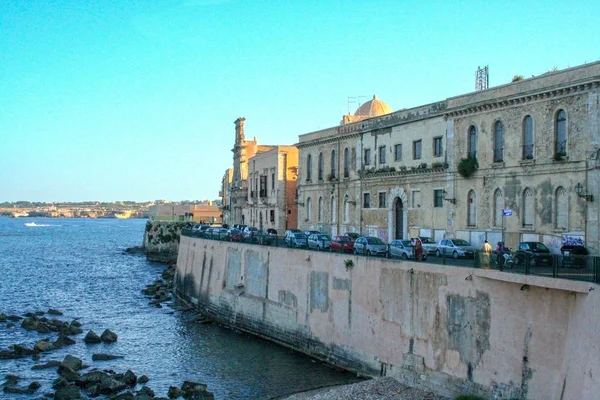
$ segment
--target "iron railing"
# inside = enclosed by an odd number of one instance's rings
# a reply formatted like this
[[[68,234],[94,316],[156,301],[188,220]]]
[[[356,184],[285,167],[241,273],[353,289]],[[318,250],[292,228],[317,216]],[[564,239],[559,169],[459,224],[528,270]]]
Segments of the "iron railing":
[[[522,156],[524,160],[530,160],[534,158],[534,145],[532,144],[528,145],[523,145],[522,148],[523,146]]]
[[[567,154],[567,142],[565,141],[558,141],[556,142],[555,143],[555,157],[565,157]]]

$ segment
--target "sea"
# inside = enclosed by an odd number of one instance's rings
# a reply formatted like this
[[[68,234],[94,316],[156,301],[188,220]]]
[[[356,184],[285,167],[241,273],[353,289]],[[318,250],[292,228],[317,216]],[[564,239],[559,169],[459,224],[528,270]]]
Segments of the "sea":
[[[357,376],[273,343],[216,323],[204,324],[193,321],[193,313],[170,307],[158,308],[149,305],[149,299],[140,291],[159,278],[166,265],[147,261],[144,255],[130,255],[124,250],[142,244],[146,220],[98,219],[0,218],[0,312],[22,316],[26,313],[56,309],[65,314],[57,318],[67,321],[78,320],[82,325],[83,333],[73,336],[77,344],[43,354],[38,362],[29,357],[12,360],[0,360],[0,386],[6,374],[21,376],[20,386],[26,386],[34,380],[42,384],[35,396],[8,395],[0,390],[0,398],[35,398],[51,391],[52,381],[58,377],[56,369],[32,370],[32,366],[52,360],[60,361],[68,354],[78,357],[91,368],[112,370],[119,373],[131,370],[138,376],[147,375],[150,379],[147,385],[159,396],[166,397],[169,386],[180,386],[186,380],[204,383],[217,399],[271,399],[306,390],[356,382],[360,380]],[[0,349],[7,349],[12,343],[32,347],[37,341],[47,338],[54,342],[57,333],[44,334],[20,328],[20,321],[13,328],[0,321]],[[86,345],[82,339],[90,329],[100,335],[107,328],[119,335],[116,343]],[[92,361],[93,353],[106,353],[125,357],[109,361]]]

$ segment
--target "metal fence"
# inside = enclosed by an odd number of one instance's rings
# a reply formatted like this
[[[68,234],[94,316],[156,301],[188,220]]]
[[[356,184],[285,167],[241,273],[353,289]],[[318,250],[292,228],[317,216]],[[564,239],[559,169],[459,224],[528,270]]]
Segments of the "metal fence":
[[[486,253],[477,249],[472,256],[464,257],[444,254],[440,252],[424,252],[421,262],[440,265],[475,268],[497,270],[509,273],[540,276],[590,282],[600,283],[600,257],[580,255],[564,255],[517,252],[498,252]],[[309,245],[308,240],[301,243],[294,243],[282,237],[265,234],[255,234],[246,238],[240,237],[229,237],[225,230],[220,230],[215,233],[207,234],[189,229],[182,229],[183,236],[215,240],[237,242],[258,245],[278,247],[291,247],[303,249],[310,251],[332,251],[330,241],[325,240],[320,243]],[[415,262],[416,258],[414,251],[398,256],[399,252],[393,250],[388,243],[388,250],[385,255],[375,256],[367,253],[361,254],[351,253],[358,256],[384,258],[399,262],[407,260]]]

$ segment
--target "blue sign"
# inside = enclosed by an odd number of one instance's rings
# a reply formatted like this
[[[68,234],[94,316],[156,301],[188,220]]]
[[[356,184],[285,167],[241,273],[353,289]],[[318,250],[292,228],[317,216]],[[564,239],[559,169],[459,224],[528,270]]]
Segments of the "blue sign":
[[[512,216],[512,209],[504,209],[503,212],[503,216]]]

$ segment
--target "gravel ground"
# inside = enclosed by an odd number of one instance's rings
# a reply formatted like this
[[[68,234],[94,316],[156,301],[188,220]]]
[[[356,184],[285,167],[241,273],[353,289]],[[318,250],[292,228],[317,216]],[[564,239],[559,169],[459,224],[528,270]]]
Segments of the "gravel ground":
[[[314,400],[376,400],[448,400],[448,398],[405,386],[400,383],[392,377],[384,377],[365,381],[353,384],[325,388],[299,393],[284,398],[281,400],[305,400],[309,399]]]

